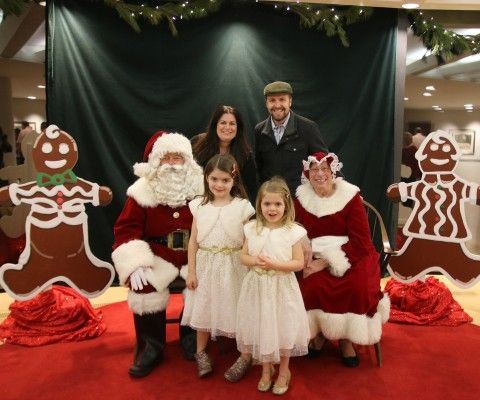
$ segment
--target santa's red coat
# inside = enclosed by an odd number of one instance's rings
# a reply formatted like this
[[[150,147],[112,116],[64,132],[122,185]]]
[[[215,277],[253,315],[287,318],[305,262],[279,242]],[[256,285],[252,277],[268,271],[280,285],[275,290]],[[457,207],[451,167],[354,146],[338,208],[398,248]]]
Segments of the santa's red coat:
[[[128,198],[123,209],[116,222],[114,228],[115,241],[113,245],[113,250],[123,244],[135,239],[146,241],[155,255],[173,264],[178,268],[180,268],[187,263],[187,251],[173,250],[165,246],[156,243],[147,239],[166,235],[178,229],[185,229],[190,231],[193,217],[187,205],[176,208],[173,208],[166,205],[158,205],[154,207],[142,207],[132,198]]]

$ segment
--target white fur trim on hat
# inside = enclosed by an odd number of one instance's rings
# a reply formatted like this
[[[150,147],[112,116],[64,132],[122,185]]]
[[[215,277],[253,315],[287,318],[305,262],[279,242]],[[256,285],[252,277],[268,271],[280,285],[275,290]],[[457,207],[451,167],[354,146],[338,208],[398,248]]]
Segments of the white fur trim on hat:
[[[365,345],[371,345],[379,342],[382,334],[382,324],[388,320],[390,309],[390,300],[387,294],[384,293],[383,297],[378,304],[376,313],[371,317],[361,314],[347,313],[343,314],[327,313],[317,309],[308,311],[308,315],[310,328],[310,333],[312,338],[321,333],[329,340],[347,339],[356,344]]]
[[[162,158],[165,154],[170,153],[178,153],[185,157],[189,159],[193,157],[192,153],[192,149],[190,141],[184,136],[178,133],[169,133],[161,136],[156,140],[154,144],[151,152],[149,156],[149,162],[155,158]]]
[[[316,194],[310,182],[305,183],[299,186],[296,191],[296,196],[304,209],[315,216],[320,217],[333,214],[342,210],[347,204],[360,190],[358,187],[345,181],[339,177],[334,180],[336,187],[334,193],[329,197],[321,197]]]
[[[168,289],[161,292],[153,292],[144,294],[135,292],[130,290],[127,297],[127,301],[130,309],[133,313],[140,315],[146,314],[150,314],[166,310],[169,298],[169,293]]]
[[[154,255],[148,243],[142,240],[135,239],[121,245],[115,249],[112,254],[112,259],[119,276],[120,285],[125,285],[127,280],[134,271],[140,267],[149,267],[153,265],[154,261]]]

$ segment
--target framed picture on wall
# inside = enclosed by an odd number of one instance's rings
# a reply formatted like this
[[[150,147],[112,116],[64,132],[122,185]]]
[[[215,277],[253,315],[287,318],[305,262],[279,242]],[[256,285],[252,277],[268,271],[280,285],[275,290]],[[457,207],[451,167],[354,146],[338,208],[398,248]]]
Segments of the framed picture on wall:
[[[409,122],[408,125],[408,130],[412,135],[416,133],[415,132],[416,128],[421,128],[422,132],[425,136],[432,132],[432,125],[430,121],[422,121],[418,122]]]
[[[450,129],[449,132],[454,138],[458,144],[462,152],[462,156],[461,159],[466,160],[478,160],[479,156],[478,145],[476,147],[476,132],[472,129]]]

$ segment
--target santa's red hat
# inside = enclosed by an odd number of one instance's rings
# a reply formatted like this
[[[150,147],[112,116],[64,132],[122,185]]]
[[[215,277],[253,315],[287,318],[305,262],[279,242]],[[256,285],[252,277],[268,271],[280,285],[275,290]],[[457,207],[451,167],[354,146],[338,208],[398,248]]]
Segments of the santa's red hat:
[[[155,132],[146,144],[142,163],[136,163],[134,166],[134,174],[140,177],[151,177],[158,168],[160,164],[160,160],[168,153],[176,153],[184,157],[186,163],[194,162],[193,157],[191,144],[188,138],[178,133],[171,133],[163,130]]]
[[[307,158],[307,160],[302,161],[303,165],[302,181],[309,179],[309,170],[312,164],[319,164],[325,161],[329,166],[334,176],[336,176],[336,173],[342,169],[343,165],[339,160],[337,155],[333,153],[317,152]]]

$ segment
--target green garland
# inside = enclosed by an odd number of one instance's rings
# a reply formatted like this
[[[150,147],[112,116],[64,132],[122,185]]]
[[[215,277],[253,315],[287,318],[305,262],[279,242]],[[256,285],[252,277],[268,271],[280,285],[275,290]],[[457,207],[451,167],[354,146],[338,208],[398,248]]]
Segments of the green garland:
[[[475,36],[464,35],[460,35],[450,30],[445,29],[441,24],[435,22],[433,17],[429,17],[421,11],[411,11],[408,16],[414,35],[421,38],[426,48],[431,51],[434,55],[438,56],[445,61],[467,53],[475,54],[480,52],[480,34]]]
[[[140,32],[140,21],[144,21],[153,25],[166,21],[173,35],[178,35],[175,23],[176,20],[187,20],[205,17],[219,10],[225,0],[195,0],[165,3],[158,6],[153,6],[146,4],[133,4],[123,0],[92,0],[101,1],[107,6],[116,10],[120,17],[128,23],[136,32]],[[373,8],[361,7],[347,7],[335,8],[331,6],[323,5],[292,2],[288,3],[282,2],[278,3],[262,1],[266,5],[270,5],[274,10],[291,12],[299,17],[301,25],[307,28],[324,31],[328,37],[338,36],[343,46],[348,47],[349,43],[344,27],[365,20],[373,13]],[[472,36],[457,34],[435,22],[432,17],[429,18],[420,11],[409,11],[408,15],[414,34],[421,38],[426,48],[434,54],[445,60],[468,53],[475,54],[480,52],[480,35]],[[31,0],[0,0],[0,6],[6,16],[13,14],[18,16],[24,11]]]
[[[223,4],[224,0],[187,0],[175,3],[167,3],[160,6],[140,5],[128,3],[122,0],[103,0],[106,5],[116,9],[121,18],[125,20],[135,31],[140,32],[138,19],[143,19],[156,26],[161,20],[167,20],[172,34],[177,35],[177,30],[175,26],[175,20],[201,18],[219,10]],[[299,17],[301,25],[307,28],[313,28],[324,31],[329,37],[338,36],[341,42],[346,47],[350,46],[344,27],[362,20],[366,20],[372,13],[371,8],[359,7],[348,7],[338,10],[330,6],[299,3],[279,3],[261,2],[267,4],[280,11],[291,11]]]

